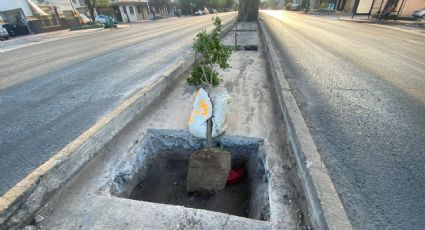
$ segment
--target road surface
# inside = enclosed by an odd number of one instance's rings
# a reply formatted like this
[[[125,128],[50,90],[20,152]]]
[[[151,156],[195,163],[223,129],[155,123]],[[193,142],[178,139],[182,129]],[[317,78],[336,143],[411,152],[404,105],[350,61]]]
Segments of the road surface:
[[[90,127],[105,114],[110,111],[131,94],[142,87],[151,78],[161,74],[169,67],[187,55],[191,50],[194,36],[202,29],[212,25],[211,15],[197,17],[177,18],[133,25],[130,29],[116,29],[57,40],[10,51],[0,54],[0,196],[10,188]],[[235,13],[219,14],[223,21],[231,18]]]
[[[355,229],[422,229],[425,225],[425,47],[425,36],[374,25],[340,21],[327,17],[280,11],[267,11],[262,13],[262,18],[274,38],[274,44],[279,51],[280,62],[319,151],[352,224]]]

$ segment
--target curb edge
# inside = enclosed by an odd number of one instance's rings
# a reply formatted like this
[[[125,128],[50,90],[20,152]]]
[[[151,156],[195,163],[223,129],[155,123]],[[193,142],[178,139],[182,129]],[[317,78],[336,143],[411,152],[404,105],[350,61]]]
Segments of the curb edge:
[[[339,230],[352,228],[341,202],[318,151],[304,120],[284,74],[282,68],[278,62],[274,49],[270,47],[272,43],[270,37],[267,33],[260,19],[259,24],[260,35],[264,44],[268,65],[278,98],[279,106],[285,123],[288,140],[291,150],[295,157],[299,176],[304,190],[312,223],[314,229],[335,229]]]

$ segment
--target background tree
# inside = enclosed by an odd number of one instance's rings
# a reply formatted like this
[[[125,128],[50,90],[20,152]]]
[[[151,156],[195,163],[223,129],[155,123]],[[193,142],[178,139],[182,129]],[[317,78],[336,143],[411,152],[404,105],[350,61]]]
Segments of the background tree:
[[[84,0],[84,2],[89,11],[90,16],[92,20],[92,22],[95,22],[95,8],[98,7],[106,7],[110,6],[110,0]]]
[[[111,5],[110,0],[96,0],[96,4],[95,7],[109,7]]]
[[[92,22],[95,22],[95,15],[94,11],[95,13],[96,0],[84,0],[84,2],[88,9],[90,14],[90,16],[92,20]]]
[[[162,8],[165,11],[168,11],[169,7],[170,9],[172,4],[171,1],[172,0],[149,0],[149,4],[150,6],[155,8],[157,14],[160,14]],[[167,13],[169,12],[165,12]]]
[[[177,4],[177,8],[181,9],[184,15],[185,14],[191,14],[196,10],[204,9],[204,7],[210,8],[208,9],[214,8],[220,11],[225,9],[225,8],[229,9],[233,9],[235,5],[236,0],[178,0]]]
[[[293,2],[293,0],[262,0],[261,3],[264,8],[278,9],[280,7],[278,6],[286,5]]]

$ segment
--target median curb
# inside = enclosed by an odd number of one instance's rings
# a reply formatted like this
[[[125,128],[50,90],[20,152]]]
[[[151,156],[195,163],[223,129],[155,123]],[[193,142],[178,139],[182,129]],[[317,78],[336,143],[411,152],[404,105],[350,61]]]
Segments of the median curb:
[[[193,65],[195,58],[195,54],[191,51],[186,57],[182,57],[181,60],[172,66],[161,75],[156,77],[151,80],[141,89],[123,101],[120,105],[104,116],[91,127],[36,169],[2,196],[0,198],[0,229],[16,229],[32,222],[32,217],[48,200],[59,188],[64,186],[83,166],[96,156],[97,153],[134,119],[139,116],[156,101],[163,97],[167,92],[170,87],[174,86],[175,81]],[[223,30],[222,35],[223,35],[232,29],[232,20],[228,20],[223,26]]]
[[[314,229],[333,229],[337,230],[352,229],[351,225],[336,191],[318,151],[294,97],[291,92],[289,85],[286,79],[282,68],[279,62],[274,49],[271,38],[260,19],[259,26],[260,36],[264,43],[268,65],[275,88],[278,99],[279,105],[285,124],[287,137],[290,148],[296,160],[298,173],[305,193],[307,203],[311,221]]]

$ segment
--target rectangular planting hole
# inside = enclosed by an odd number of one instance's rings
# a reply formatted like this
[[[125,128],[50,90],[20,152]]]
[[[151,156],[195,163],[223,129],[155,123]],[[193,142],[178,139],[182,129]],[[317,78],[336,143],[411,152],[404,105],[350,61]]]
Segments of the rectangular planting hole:
[[[237,45],[236,48],[233,44],[233,46],[226,46],[229,48],[235,51],[258,51],[258,46],[256,45]]]
[[[203,147],[203,140],[196,138],[184,131],[162,130],[149,130],[144,140],[136,147],[134,157],[122,163],[110,187],[110,194],[123,198],[174,205],[225,213],[238,216],[267,221],[269,220],[268,179],[265,167],[265,159],[263,149],[263,139],[254,138],[225,136],[214,139],[214,146],[225,149],[232,154],[232,169],[239,171],[243,170],[245,175],[239,182],[232,184],[227,184],[224,190],[212,195],[201,196],[187,193],[186,188],[186,179],[190,154]]]

